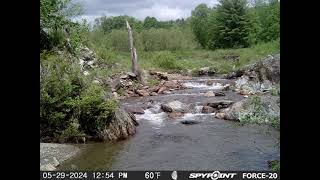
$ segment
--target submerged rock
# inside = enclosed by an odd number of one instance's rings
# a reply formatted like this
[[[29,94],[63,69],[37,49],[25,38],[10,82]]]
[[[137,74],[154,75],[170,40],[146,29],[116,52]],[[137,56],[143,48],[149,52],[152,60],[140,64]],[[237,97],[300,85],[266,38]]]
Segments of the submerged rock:
[[[192,125],[200,123],[199,121],[191,120],[186,120],[179,122],[186,125]]]
[[[174,119],[181,117],[185,114],[184,113],[178,112],[172,112],[168,114],[168,117]]]

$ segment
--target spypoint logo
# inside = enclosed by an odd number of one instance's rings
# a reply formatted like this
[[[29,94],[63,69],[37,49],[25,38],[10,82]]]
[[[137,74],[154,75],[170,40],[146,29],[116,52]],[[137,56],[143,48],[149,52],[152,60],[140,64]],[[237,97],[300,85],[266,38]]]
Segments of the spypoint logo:
[[[219,171],[215,171],[212,173],[191,173],[189,176],[189,178],[199,178],[199,177],[203,179],[206,178],[211,178],[212,180],[216,180],[220,178],[232,178],[237,174],[235,173],[220,173]]]
[[[173,171],[171,175],[171,176],[173,180],[177,180],[177,171]]]

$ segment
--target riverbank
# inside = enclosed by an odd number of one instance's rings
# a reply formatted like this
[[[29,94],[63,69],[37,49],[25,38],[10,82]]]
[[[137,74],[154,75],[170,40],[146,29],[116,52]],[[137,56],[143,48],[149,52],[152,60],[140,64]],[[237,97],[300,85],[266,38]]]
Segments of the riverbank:
[[[40,143],[40,170],[47,171],[51,171],[56,170],[56,169],[60,164],[76,155],[80,152],[80,148],[76,146],[69,144],[46,143],[45,143]]]

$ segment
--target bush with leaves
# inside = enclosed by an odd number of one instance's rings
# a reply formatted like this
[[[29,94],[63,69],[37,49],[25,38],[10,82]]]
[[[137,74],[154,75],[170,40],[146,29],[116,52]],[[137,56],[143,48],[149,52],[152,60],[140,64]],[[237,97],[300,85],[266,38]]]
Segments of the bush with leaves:
[[[54,53],[46,53],[41,54],[40,90],[40,137],[50,137],[51,141],[62,137],[68,139],[69,136],[74,136],[78,133],[84,132],[88,135],[95,136],[97,132],[103,128],[107,121],[112,115],[117,105],[115,101],[108,97],[103,87],[92,83],[92,79],[83,75],[80,71],[80,67],[76,60],[72,60],[72,56],[64,51],[61,56]],[[79,122],[80,126],[79,129],[72,127],[71,125],[74,121]]]

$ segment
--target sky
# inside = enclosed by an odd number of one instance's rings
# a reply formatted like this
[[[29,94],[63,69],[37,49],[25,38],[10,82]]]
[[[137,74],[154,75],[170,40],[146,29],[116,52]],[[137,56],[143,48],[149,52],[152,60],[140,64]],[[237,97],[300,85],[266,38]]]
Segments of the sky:
[[[74,0],[81,4],[83,8],[83,14],[80,16],[74,18],[75,21],[85,19],[89,22],[93,22],[95,18],[103,16],[110,16],[129,15],[141,20],[148,16],[154,17],[158,19],[163,21],[170,20],[174,20],[180,18],[186,18],[191,16],[191,12],[198,4],[202,3],[206,3],[210,7],[217,4],[217,0]]]

